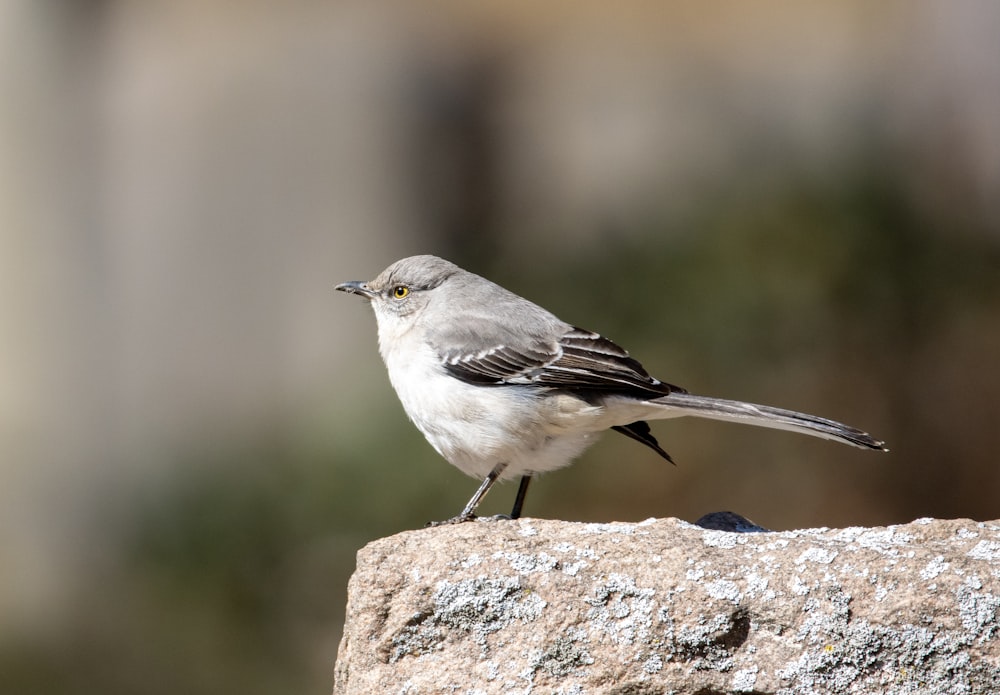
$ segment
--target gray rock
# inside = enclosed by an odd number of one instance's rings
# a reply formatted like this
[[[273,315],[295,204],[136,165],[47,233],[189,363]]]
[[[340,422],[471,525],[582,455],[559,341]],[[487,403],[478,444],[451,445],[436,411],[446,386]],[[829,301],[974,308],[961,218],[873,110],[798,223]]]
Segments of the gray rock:
[[[824,693],[959,694],[1000,693],[1000,522],[919,520],[903,526],[745,533],[708,530],[673,519],[628,523],[586,524],[521,518],[516,521],[485,521],[413,531],[372,542],[358,553],[358,567],[350,582],[346,626],[336,665],[334,693],[456,693],[616,693],[620,695],[755,693]]]

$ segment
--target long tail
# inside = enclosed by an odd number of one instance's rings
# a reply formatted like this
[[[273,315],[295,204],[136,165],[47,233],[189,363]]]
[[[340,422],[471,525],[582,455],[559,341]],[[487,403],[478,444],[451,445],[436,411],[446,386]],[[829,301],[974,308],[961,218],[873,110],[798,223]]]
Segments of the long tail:
[[[816,416],[768,406],[683,393],[672,393],[661,398],[651,399],[650,403],[667,406],[684,411],[684,415],[736,422],[777,429],[792,431],[840,442],[861,448],[888,451],[883,442],[874,438],[865,432],[841,423]]]

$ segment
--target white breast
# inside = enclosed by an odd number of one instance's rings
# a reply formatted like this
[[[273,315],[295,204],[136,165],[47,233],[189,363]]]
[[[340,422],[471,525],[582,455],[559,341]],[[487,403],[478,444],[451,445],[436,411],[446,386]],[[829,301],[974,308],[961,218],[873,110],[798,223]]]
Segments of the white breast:
[[[478,386],[465,383],[447,374],[429,346],[406,335],[393,335],[391,340],[386,340],[380,323],[380,349],[393,386],[407,414],[435,449],[448,461],[467,474],[483,479],[500,461],[508,464],[502,479],[557,469],[568,464],[595,440],[596,433],[610,426],[601,422],[602,409],[570,396],[540,399],[543,391],[521,386]]]

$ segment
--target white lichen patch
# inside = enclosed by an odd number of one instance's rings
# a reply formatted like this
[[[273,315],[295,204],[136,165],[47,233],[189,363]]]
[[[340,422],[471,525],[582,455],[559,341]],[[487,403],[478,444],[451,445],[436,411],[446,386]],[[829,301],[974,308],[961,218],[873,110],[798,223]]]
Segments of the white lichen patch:
[[[742,543],[746,543],[746,536],[743,534],[723,531],[711,530],[705,530],[702,539],[704,544],[709,547],[713,547],[725,549],[733,548]]]
[[[586,600],[591,606],[587,613],[587,619],[594,628],[609,637],[613,643],[630,645],[648,639],[656,606],[653,598],[656,590],[649,588],[641,588],[636,585],[634,578],[620,574],[612,574],[596,585],[592,592],[594,597]]]
[[[991,562],[995,562],[1000,561],[1000,542],[982,540],[968,552],[967,556],[973,559]]]
[[[798,556],[794,562],[798,566],[810,562],[822,564],[829,564],[837,557],[838,552],[831,549],[816,547],[810,547]]]
[[[772,600],[775,596],[775,592],[768,589],[769,581],[767,578],[762,576],[755,571],[749,571],[745,576],[745,593],[748,598],[762,597],[766,600]]]
[[[518,534],[524,537],[531,537],[537,535],[538,531],[531,525],[530,521],[525,520],[521,520],[519,529]]]
[[[911,534],[897,530],[895,526],[885,528],[861,528],[845,529],[845,532],[849,531],[853,534],[852,542],[859,547],[882,553],[891,556],[897,556],[899,548],[912,543],[914,539]],[[838,534],[837,539],[847,540],[843,534]]]
[[[742,598],[742,595],[738,585],[733,581],[722,579],[706,582],[703,587],[705,591],[712,599],[729,601],[738,604]]]
[[[663,662],[662,657],[658,654],[652,654],[643,661],[642,665],[642,669],[645,673],[652,674],[660,672],[663,667]]]
[[[493,660],[489,660],[485,662],[486,676],[485,676],[487,681],[492,681],[500,676],[500,668],[497,662]]]
[[[576,559],[586,559],[593,560],[597,559],[597,555],[594,550],[588,547],[579,547],[567,542],[562,542],[552,546],[553,552],[568,554],[572,553]]]
[[[590,655],[582,641],[578,631],[572,631],[558,637],[543,649],[533,649],[529,654],[528,660],[531,666],[533,677],[536,672],[541,671],[553,677],[561,679],[580,672],[584,668],[594,663],[594,659]]]
[[[567,542],[561,542],[552,547],[553,552],[559,553],[561,555],[572,555],[574,560],[569,560],[563,559],[558,561],[556,566],[560,569],[562,573],[568,576],[575,577],[593,561],[597,559],[596,553],[590,548],[585,547],[581,548]]]
[[[923,581],[928,581],[937,577],[948,569],[950,563],[946,562],[943,556],[938,555],[919,571],[919,576]]]
[[[792,578],[789,588],[792,594],[799,596],[804,596],[808,594],[810,590],[810,585],[803,581],[798,577],[796,576]]]
[[[679,624],[674,621],[670,621],[668,634],[672,647],[672,657],[678,657],[682,661],[697,669],[709,669],[719,672],[727,672],[734,668],[735,662],[733,656],[737,649],[742,649],[750,631],[750,619],[743,610],[715,612],[709,615],[699,613],[693,620],[687,620]]]
[[[499,560],[506,561],[512,570],[520,574],[528,574],[551,571],[557,567],[559,563],[556,558],[543,551],[536,554],[502,551],[498,551],[491,556],[491,560]]]
[[[704,565],[701,564],[698,566],[687,570],[685,574],[686,579],[693,582],[697,582],[704,578],[706,573],[704,569]]]
[[[478,566],[483,562],[483,558],[478,554],[474,553],[467,556],[457,564],[461,569],[469,569]]]
[[[438,583],[432,596],[430,609],[417,614],[392,638],[391,663],[407,656],[421,656],[439,649],[447,634],[451,632],[468,633],[485,653],[488,648],[487,637],[515,622],[527,623],[539,618],[547,604],[542,598],[522,585],[517,576],[504,578],[480,578],[460,580],[456,582],[442,581]]]
[[[748,692],[753,691],[756,684],[759,667],[753,665],[752,667],[735,671],[731,684],[731,689],[736,692]]]
[[[955,596],[962,625],[974,638],[975,643],[983,643],[990,639],[1000,631],[1000,596],[992,593],[980,591],[983,587],[981,580],[977,577],[971,576],[955,589]]]
[[[636,532],[637,524],[621,523],[614,522],[612,523],[588,523],[583,525],[578,532],[583,535],[602,534],[613,534],[629,536],[638,534],[643,536],[648,532]]]

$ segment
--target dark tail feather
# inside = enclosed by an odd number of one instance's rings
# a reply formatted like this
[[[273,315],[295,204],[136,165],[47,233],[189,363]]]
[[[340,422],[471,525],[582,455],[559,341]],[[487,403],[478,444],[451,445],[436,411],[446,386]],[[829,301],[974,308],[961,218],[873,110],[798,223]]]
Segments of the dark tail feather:
[[[676,465],[668,453],[660,447],[647,422],[642,421],[638,421],[624,426],[613,426],[611,429],[637,441],[651,448],[661,456],[672,464]]]
[[[672,393],[664,397],[652,399],[648,402],[684,411],[686,415],[749,424],[770,428],[787,430],[841,442],[861,448],[888,451],[883,442],[874,438],[865,432],[841,423],[816,416],[773,407],[723,399],[700,396],[684,393]]]

